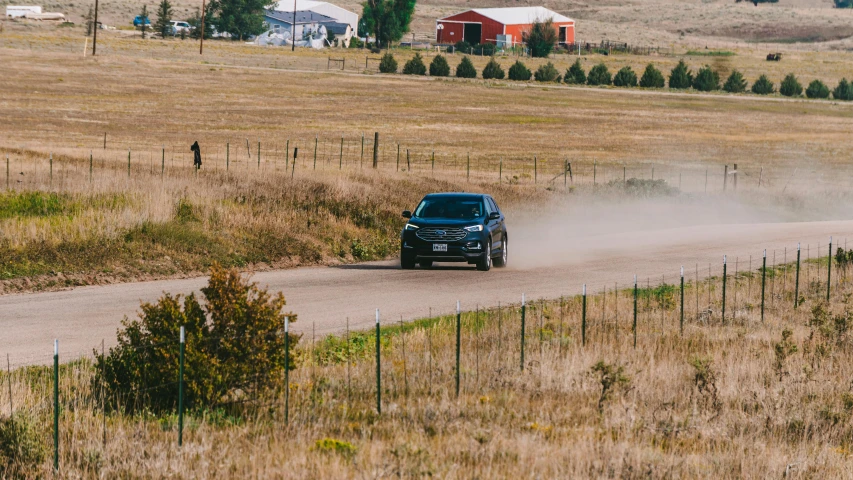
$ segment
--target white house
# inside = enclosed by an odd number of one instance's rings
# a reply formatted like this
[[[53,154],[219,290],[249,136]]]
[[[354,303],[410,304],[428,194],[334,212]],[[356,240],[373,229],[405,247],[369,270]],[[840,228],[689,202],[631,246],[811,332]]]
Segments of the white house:
[[[352,32],[352,36],[357,36],[357,31],[359,18],[357,13],[349,11],[331,3],[311,0],[280,0],[273,9],[280,12],[309,11],[324,15],[333,19],[337,22],[349,24]]]

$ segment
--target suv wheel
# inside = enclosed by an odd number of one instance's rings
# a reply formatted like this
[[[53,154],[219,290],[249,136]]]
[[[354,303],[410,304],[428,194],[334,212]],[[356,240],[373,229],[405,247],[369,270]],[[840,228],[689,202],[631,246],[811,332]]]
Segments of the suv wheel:
[[[481,271],[489,271],[491,267],[492,263],[491,254],[491,239],[489,238],[486,242],[486,246],[485,251],[483,257],[477,264],[477,269]]]
[[[494,265],[497,267],[506,267],[508,260],[508,242],[506,238],[503,238],[501,246],[501,256],[494,261]]]
[[[415,269],[415,258],[413,253],[408,253],[402,250],[400,260],[402,269]]]

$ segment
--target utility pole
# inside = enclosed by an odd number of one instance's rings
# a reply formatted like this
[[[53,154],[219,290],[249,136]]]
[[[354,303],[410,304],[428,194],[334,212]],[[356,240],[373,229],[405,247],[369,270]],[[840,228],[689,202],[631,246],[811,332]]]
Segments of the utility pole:
[[[200,55],[204,54],[203,53],[203,43],[205,28],[205,11],[206,9],[205,0],[201,0],[203,1],[202,7],[201,20],[200,44]]]
[[[294,0],[294,4],[293,13],[291,35],[292,51],[293,52],[295,51],[296,31],[296,18],[297,4],[297,0]]]
[[[94,24],[93,42],[92,55],[95,56],[96,52],[97,37],[98,25],[98,10],[99,4],[98,0],[95,0]]]

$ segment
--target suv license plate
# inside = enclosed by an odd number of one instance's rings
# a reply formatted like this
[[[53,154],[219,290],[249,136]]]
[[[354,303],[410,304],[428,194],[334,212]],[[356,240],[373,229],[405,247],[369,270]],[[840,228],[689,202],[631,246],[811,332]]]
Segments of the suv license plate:
[[[446,244],[433,244],[433,251],[436,252],[447,252],[448,250],[448,245]]]

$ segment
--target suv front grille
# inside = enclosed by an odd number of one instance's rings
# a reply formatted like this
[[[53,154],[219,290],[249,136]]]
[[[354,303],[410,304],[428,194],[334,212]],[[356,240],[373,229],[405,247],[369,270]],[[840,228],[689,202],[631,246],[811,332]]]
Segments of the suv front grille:
[[[428,227],[424,228],[420,228],[416,233],[417,237],[423,240],[433,242],[451,242],[461,240],[467,236],[467,232],[460,228],[441,228]]]

